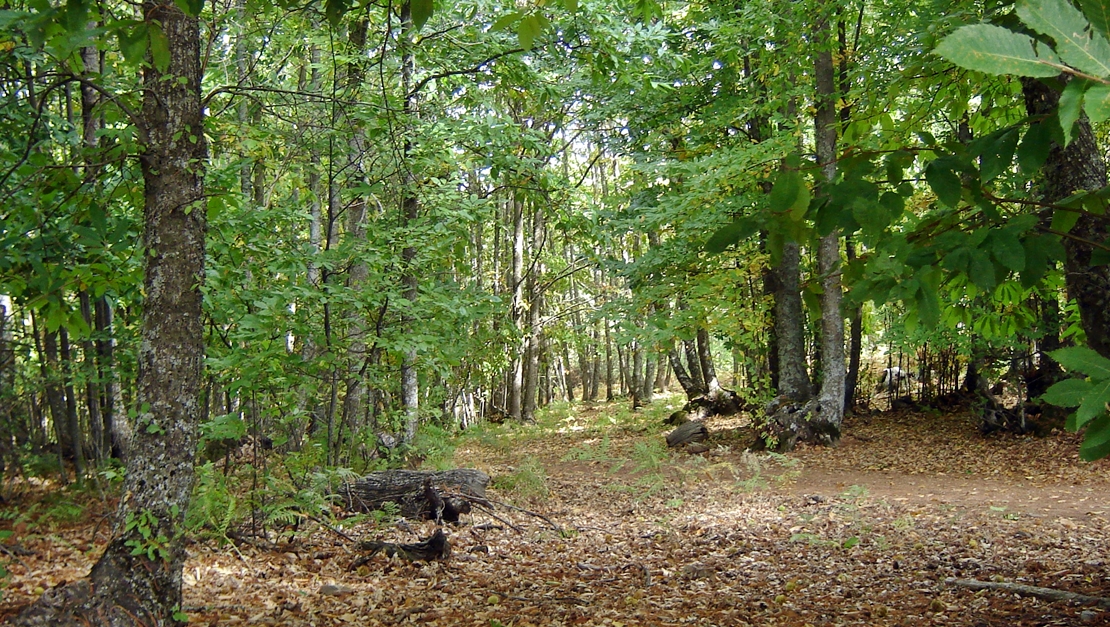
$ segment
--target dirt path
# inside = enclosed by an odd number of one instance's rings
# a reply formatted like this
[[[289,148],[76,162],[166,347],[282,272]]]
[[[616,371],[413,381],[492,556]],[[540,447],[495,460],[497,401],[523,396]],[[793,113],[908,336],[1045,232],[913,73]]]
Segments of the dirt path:
[[[698,456],[671,453],[660,445],[664,429],[655,414],[630,416],[618,407],[570,408],[535,427],[493,427],[466,437],[454,455],[458,465],[482,468],[494,477],[493,497],[545,514],[557,527],[521,511],[476,512],[465,525],[448,528],[453,554],[448,562],[408,563],[379,557],[352,571],[357,549],[343,537],[410,542],[431,533],[432,523],[342,525],[333,532],[313,525],[276,549],[205,541],[192,545],[185,573],[185,592],[192,625],[469,625],[487,627],[558,625],[788,625],[1106,625],[1110,612],[996,592],[974,592],[945,583],[951,578],[1017,583],[1110,597],[1108,465],[1077,462],[1075,437],[1061,433],[1045,439],[980,438],[965,418],[889,414],[853,420],[839,449],[805,449],[783,459],[743,452],[736,424],[711,421],[711,452]],[[7,562],[13,575],[0,603],[0,612],[11,612],[48,587],[83,576],[105,540],[104,527],[89,515],[74,524],[39,529],[24,525],[15,538],[26,554]]]

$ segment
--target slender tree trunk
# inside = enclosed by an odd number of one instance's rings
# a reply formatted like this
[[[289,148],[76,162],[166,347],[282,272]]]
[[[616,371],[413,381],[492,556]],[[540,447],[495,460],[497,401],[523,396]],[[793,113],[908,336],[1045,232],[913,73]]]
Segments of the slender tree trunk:
[[[131,431],[129,419],[125,412],[119,375],[115,361],[115,346],[114,313],[112,305],[105,295],[95,301],[94,310],[98,338],[96,342],[99,378],[102,382],[103,390],[103,397],[101,401],[101,412],[111,454],[115,458],[125,461],[131,437]]]
[[[66,328],[61,327],[58,334],[60,342],[62,371],[64,379],[66,422],[66,427],[71,445],[75,468],[75,476],[78,484],[82,483],[86,474],[83,440],[84,440],[79,418],[75,392],[73,383],[74,377],[74,370],[72,352]]]
[[[696,340],[682,340],[690,379],[697,391],[697,395],[702,395],[707,394],[708,390],[702,369],[701,361]]]
[[[517,420],[521,419],[522,407],[524,334],[523,324],[524,318],[523,286],[524,232],[524,209],[522,203],[514,199],[512,203],[513,215],[513,228],[511,280],[512,295],[511,312],[513,327],[521,338],[512,355],[511,364],[508,411],[511,417]],[[585,381],[586,372],[583,376]]]
[[[527,280],[529,299],[529,306],[527,318],[525,383],[523,394],[522,419],[531,422],[535,421],[535,412],[537,405],[537,394],[539,387],[539,368],[541,357],[543,295],[541,291],[539,278],[543,271],[543,264],[537,259],[532,262]],[[534,256],[540,255],[540,247],[545,238],[545,222],[542,204],[535,203],[532,219],[532,247]]]
[[[68,429],[68,417],[63,385],[59,382],[62,380],[60,362],[58,352],[57,331],[50,331],[42,330],[42,345],[40,351],[40,365],[44,383],[45,394],[60,452],[63,458],[67,453],[72,456],[72,448],[71,433]],[[37,320],[34,316],[33,323]]]
[[[709,334],[705,327],[699,327],[697,333],[697,349],[698,359],[703,377],[704,387],[706,393],[712,395],[717,393],[721,388],[716,373],[711,350],[711,342]]]
[[[366,308],[354,304],[346,314],[349,342],[346,358],[345,392],[343,402],[341,424],[346,424],[353,433],[364,423],[366,414],[366,388],[364,378],[368,357]],[[356,191],[353,198],[345,207],[346,214],[345,235],[352,243],[355,252],[347,275],[347,288],[351,291],[353,303],[362,303],[364,296],[362,292],[369,278],[369,270],[359,251],[363,250],[366,238],[367,201],[363,193]],[[348,42],[353,60],[345,66],[345,91],[353,97],[361,89],[364,73],[362,63],[365,53],[368,24],[367,20],[358,20],[349,27]],[[348,156],[352,172],[349,184],[356,189],[368,186],[363,164],[367,142],[359,131],[352,134],[348,147]]]
[[[700,390],[684,366],[677,350],[672,347],[668,354],[670,364],[680,385],[686,394],[689,401],[700,395]]]
[[[85,373],[85,402],[87,410],[94,465],[98,465],[103,461],[106,448],[102,418],[100,414],[100,401],[102,394],[96,368],[96,352],[93,337],[89,333],[82,341],[83,364]],[[81,290],[79,294],[80,311],[87,327],[92,330],[94,326],[91,301],[87,291]]]
[[[606,401],[611,402],[615,400],[614,381],[614,371],[613,348],[609,321],[606,318],[603,322],[605,349],[605,370]]]
[[[408,131],[404,144],[402,216],[405,228],[413,228],[419,215],[420,203],[417,194],[417,183],[413,158],[414,145],[411,138],[417,115],[417,95],[413,90],[413,78],[415,70],[414,29],[411,11],[411,0],[405,0],[401,6],[402,88],[404,94],[403,107],[404,124]],[[411,442],[415,437],[419,421],[419,384],[417,368],[417,349],[411,345],[403,354],[401,366],[401,394],[405,417],[405,442]],[[413,308],[419,296],[416,262],[417,250],[411,242],[402,249],[403,270],[401,279],[404,297],[409,304],[402,314],[402,326],[410,332],[415,322]]]
[[[850,411],[854,407],[858,382],[862,350],[862,307],[858,305],[852,309],[850,317],[849,361],[846,375],[845,390],[845,409]],[[849,262],[856,258],[854,241],[849,237],[846,241],[846,255]]]

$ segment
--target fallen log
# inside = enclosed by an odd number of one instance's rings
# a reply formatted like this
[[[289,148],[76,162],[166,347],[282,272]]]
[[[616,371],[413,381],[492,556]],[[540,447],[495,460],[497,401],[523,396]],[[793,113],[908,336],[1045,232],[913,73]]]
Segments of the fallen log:
[[[349,569],[354,570],[368,562],[375,555],[380,552],[391,558],[397,556],[410,561],[420,561],[447,560],[451,555],[450,545],[445,534],[442,529],[437,528],[433,535],[420,542],[408,544],[400,544],[377,541],[364,541],[359,544],[359,549],[369,552],[353,562]]]
[[[666,439],[668,447],[676,447],[693,442],[701,442],[708,438],[708,430],[703,422],[693,420],[682,424],[666,436]]]
[[[388,501],[400,507],[400,514],[408,518],[444,520],[450,522],[458,522],[459,515],[471,512],[471,504],[467,497],[484,499],[490,477],[485,473],[475,469],[458,469],[446,471],[420,471],[395,469],[374,472],[356,481],[345,484],[338,491],[349,511],[366,512],[382,509]]]
[[[1068,601],[1083,604],[1092,604],[1104,609],[1110,609],[1110,598],[1099,597],[1050,588],[1005,582],[995,582],[965,579],[947,578],[944,583],[974,590],[982,590],[987,589],[1013,593],[1023,596],[1029,596],[1049,601]]]

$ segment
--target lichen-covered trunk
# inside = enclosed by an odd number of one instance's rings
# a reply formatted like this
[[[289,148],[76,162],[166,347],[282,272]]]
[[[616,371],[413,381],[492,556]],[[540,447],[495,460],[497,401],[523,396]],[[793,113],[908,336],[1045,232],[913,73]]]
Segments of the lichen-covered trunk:
[[[1090,242],[1101,243],[1106,241],[1110,233],[1105,217],[1084,213],[1063,241],[1066,252],[1065,273],[1068,297],[1076,302],[1089,346],[1105,357],[1110,357],[1110,265],[1091,266],[1092,247]],[[1042,199],[1049,203],[1060,200],[1080,190],[1093,190],[1107,186],[1106,165],[1087,119],[1084,115],[1075,123],[1073,140],[1065,149],[1054,143],[1041,171],[1040,186]],[[1061,96],[1057,90],[1035,79],[1022,79],[1022,85],[1027,111],[1032,116],[1046,115],[1055,110]]]
[[[838,434],[843,420],[846,376],[844,341],[844,317],[841,309],[842,293],[841,278],[840,235],[838,229],[820,238],[818,253],[818,266],[823,293],[820,298],[822,314],[821,319],[821,385],[818,396],[817,420],[828,424],[827,433]],[[820,48],[815,57],[816,100],[815,125],[816,154],[824,179],[823,184],[831,185],[835,180],[837,168],[836,157],[837,144],[835,71],[831,44],[833,40],[828,16],[818,17],[815,41]]]
[[[145,66],[141,127],[145,149],[140,158],[144,181],[144,296],[138,362],[136,427],[131,442],[124,485],[111,540],[87,579],[47,593],[14,622],[23,625],[52,625],[164,626],[178,624],[173,615],[181,609],[182,568],[185,557],[183,523],[194,479],[193,465],[199,416],[203,339],[201,287],[204,275],[206,213],[203,190],[203,170],[206,158],[200,91],[199,19],[185,14],[174,2],[144,2],[142,11],[148,24],[159,24],[169,43],[170,65],[160,70],[155,62]]]
[[[778,360],[778,392],[796,401],[804,401],[812,396],[812,390],[806,366],[802,302],[799,284],[800,266],[800,246],[795,242],[787,241],[783,243],[780,261],[774,271],[775,284],[774,333],[777,342]]]

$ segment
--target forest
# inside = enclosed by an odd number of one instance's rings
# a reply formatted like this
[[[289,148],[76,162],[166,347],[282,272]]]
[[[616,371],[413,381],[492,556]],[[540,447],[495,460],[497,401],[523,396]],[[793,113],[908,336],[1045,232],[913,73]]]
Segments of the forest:
[[[1110,402],[1110,4],[1104,0],[941,1],[438,0],[4,0],[0,16],[0,620],[14,625],[343,624],[883,624],[1104,624],[1110,617],[1108,517]]]

